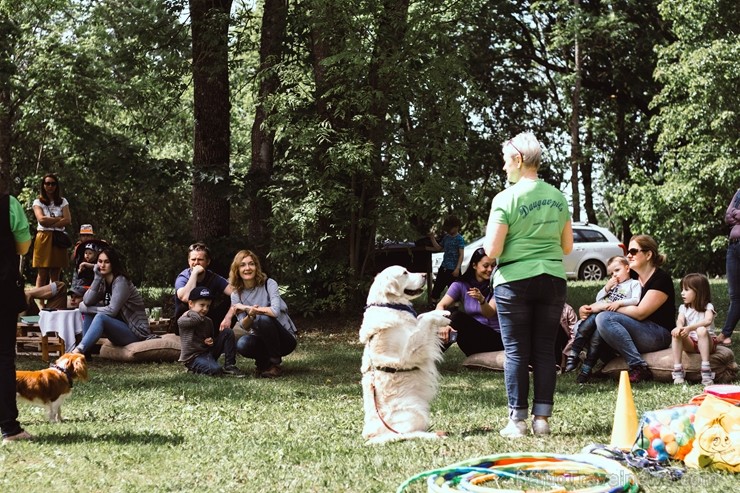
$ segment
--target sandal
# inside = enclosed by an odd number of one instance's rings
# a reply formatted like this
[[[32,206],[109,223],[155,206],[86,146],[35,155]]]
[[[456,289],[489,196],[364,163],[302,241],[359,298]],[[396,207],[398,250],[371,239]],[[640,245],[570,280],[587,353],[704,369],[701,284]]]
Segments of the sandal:
[[[730,337],[727,337],[717,343],[726,346],[730,346],[732,342]]]

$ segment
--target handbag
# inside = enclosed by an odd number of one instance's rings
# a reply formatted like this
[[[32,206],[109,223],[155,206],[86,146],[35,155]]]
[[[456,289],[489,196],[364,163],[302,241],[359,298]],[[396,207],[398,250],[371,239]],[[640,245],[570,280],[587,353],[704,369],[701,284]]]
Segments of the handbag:
[[[57,230],[52,231],[52,243],[54,247],[66,249],[70,248],[72,246],[72,242],[70,238],[65,231]]]

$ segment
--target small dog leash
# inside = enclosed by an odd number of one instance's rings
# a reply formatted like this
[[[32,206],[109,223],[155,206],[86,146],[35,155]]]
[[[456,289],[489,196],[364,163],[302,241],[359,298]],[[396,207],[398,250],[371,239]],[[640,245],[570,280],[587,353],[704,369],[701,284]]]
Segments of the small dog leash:
[[[401,434],[390,426],[384,419],[379,409],[377,396],[376,389],[374,382],[374,371],[383,371],[389,373],[405,372],[410,371],[414,371],[420,369],[417,367],[406,369],[399,369],[388,367],[371,367],[371,371],[373,371],[373,380],[370,385],[372,389],[373,395],[373,399],[376,412],[380,420],[387,429],[396,434]]]

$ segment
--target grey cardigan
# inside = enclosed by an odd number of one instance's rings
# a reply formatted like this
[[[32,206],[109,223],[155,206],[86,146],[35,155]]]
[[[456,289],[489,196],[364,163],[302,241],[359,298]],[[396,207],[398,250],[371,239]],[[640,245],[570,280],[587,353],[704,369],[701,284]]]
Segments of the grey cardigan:
[[[97,305],[105,299],[106,286],[102,276],[95,270],[96,274],[91,286],[85,293],[83,299],[85,307],[84,312],[88,313],[103,314],[119,318],[125,322],[136,336],[143,340],[151,334],[148,318],[146,314],[143,299],[138,291],[131,281],[124,276],[120,275],[114,278],[111,288],[111,297],[108,305]]]

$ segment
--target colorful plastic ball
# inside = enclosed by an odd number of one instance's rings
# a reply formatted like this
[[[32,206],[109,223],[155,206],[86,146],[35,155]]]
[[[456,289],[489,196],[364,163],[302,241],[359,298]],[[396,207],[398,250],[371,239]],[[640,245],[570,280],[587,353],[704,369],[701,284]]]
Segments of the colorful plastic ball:
[[[655,438],[654,440],[653,438],[651,445],[654,450],[659,453],[664,452],[665,452],[665,445],[663,441],[659,438]]]
[[[665,444],[666,451],[670,456],[674,456],[678,451],[680,447],[679,446],[677,442],[673,441]]]
[[[660,412],[658,416],[658,420],[661,424],[665,425],[669,425],[669,424],[671,420],[671,414],[668,412]]]
[[[647,455],[653,458],[657,457],[657,452],[652,446],[647,448]]]
[[[646,439],[651,440],[655,437],[655,436],[650,426],[646,424],[643,428],[643,434]]]
[[[689,440],[693,440],[695,436],[695,431],[693,426],[689,427],[685,430],[685,433]]]
[[[645,449],[649,448],[650,444],[650,440],[646,437],[644,436],[640,436],[636,442],[636,446],[641,449]]]
[[[665,427],[661,430],[660,437],[664,443],[674,442],[675,440],[675,435],[670,428],[666,427]]]
[[[669,457],[667,453],[665,452],[659,452],[657,458],[660,462],[663,462],[667,461]]]
[[[687,444],[689,440],[685,433],[681,432],[677,432],[675,435],[675,441],[679,446],[683,446]]]

